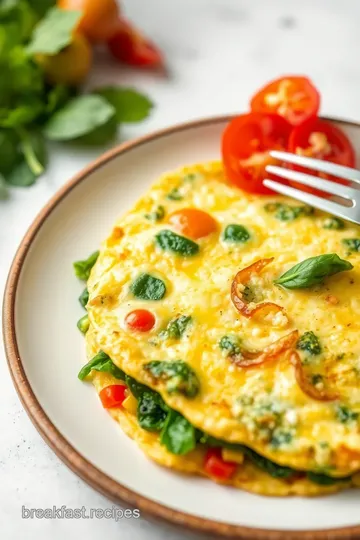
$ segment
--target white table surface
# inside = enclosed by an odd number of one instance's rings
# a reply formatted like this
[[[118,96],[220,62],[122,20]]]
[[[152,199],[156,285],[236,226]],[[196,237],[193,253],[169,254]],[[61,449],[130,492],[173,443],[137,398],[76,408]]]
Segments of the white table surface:
[[[128,0],[124,4],[129,17],[152,36],[166,53],[169,70],[168,78],[149,73],[126,69],[101,57],[90,81],[92,85],[114,82],[134,86],[148,93],[157,105],[151,118],[142,124],[124,128],[119,138],[123,140],[191,119],[245,110],[250,96],[258,87],[270,79],[286,73],[307,73],[320,88],[323,98],[322,113],[360,121],[360,73],[359,64],[360,36],[359,27],[360,5],[357,0]],[[127,540],[179,540],[188,536],[185,532],[161,523],[151,523],[143,519],[120,520],[25,520],[21,519],[21,507],[44,508],[54,505],[72,507],[101,508],[112,507],[109,502],[86,485],[64,466],[43,441],[24,412],[10,380],[3,351],[0,350],[0,518],[2,539],[55,540],[71,539],[83,535],[86,539]],[[53,193],[87,163],[100,154],[101,150],[82,151],[54,146],[52,150],[51,164],[45,176],[32,188],[13,190],[9,201],[0,201],[0,290],[2,290],[13,255],[25,231],[37,213]]]

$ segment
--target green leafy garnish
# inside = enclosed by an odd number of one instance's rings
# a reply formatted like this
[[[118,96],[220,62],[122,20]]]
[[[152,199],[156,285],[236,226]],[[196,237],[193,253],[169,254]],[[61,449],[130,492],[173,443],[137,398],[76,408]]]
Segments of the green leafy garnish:
[[[37,132],[32,133],[28,133],[23,129],[18,128],[18,133],[22,135],[19,139],[18,154],[17,162],[6,176],[6,180],[9,185],[21,187],[28,187],[35,183],[36,179],[43,173],[47,158],[47,153],[44,139],[41,133]]]
[[[113,107],[116,113],[116,118],[118,123],[128,123],[139,122],[147,118],[153,106],[153,104],[149,98],[145,95],[140,93],[133,89],[129,88],[107,87],[95,89],[95,93],[105,98]]]
[[[74,262],[73,265],[75,272],[76,276],[80,279],[84,281],[87,281],[90,275],[91,270],[95,264],[99,255],[99,251],[96,251],[90,255],[87,259]]]
[[[165,446],[168,451],[176,455],[181,455],[186,454],[196,447],[196,432],[192,424],[179,413],[173,410],[170,410],[162,430],[160,437],[161,444]]]
[[[163,427],[168,414],[168,409],[161,397],[158,393],[150,391],[143,391],[138,398],[137,417],[139,423],[142,428],[148,431],[160,431]]]
[[[157,382],[163,381],[166,382],[166,389],[168,393],[176,393],[185,395],[186,397],[193,398],[198,394],[200,387],[199,380],[194,370],[186,363],[181,360],[176,360],[174,361],[152,361],[144,365],[144,369],[151,374],[152,378]]]
[[[343,230],[345,227],[345,222],[341,219],[337,217],[333,216],[332,216],[325,219],[323,224],[323,228],[325,229],[334,230]]]
[[[56,7],[52,7],[36,27],[31,40],[26,50],[30,54],[41,53],[50,55],[54,55],[71,43],[73,32],[82,15],[81,11],[73,11],[63,10]]]
[[[169,200],[178,201],[183,199],[183,197],[178,188],[174,188],[167,194],[166,198]]]
[[[327,475],[310,471],[308,471],[307,474],[307,478],[313,482],[320,485],[332,485],[338,483],[351,481],[351,477],[342,477],[344,478],[331,477]]]
[[[247,242],[250,238],[250,234],[246,228],[242,225],[238,224],[229,224],[225,229],[223,233],[223,237],[222,237],[225,242],[238,243],[243,243]]]
[[[307,206],[293,206],[283,203],[275,202],[273,203],[267,203],[264,207],[265,211],[270,213],[274,213],[274,217],[282,221],[292,221],[300,217],[305,216],[309,216],[314,214],[314,208]]]
[[[241,351],[240,346],[240,339],[236,336],[235,336],[226,335],[221,338],[219,342],[219,346],[221,350],[226,351],[227,356],[234,356],[240,354]]]
[[[325,277],[327,277],[343,271],[351,270],[354,266],[349,262],[342,259],[335,253],[330,253],[309,258],[299,263],[289,270],[276,280],[273,282],[289,289],[306,288],[322,283]]]
[[[88,304],[89,297],[89,293],[87,288],[85,288],[81,294],[79,298],[79,301],[82,306],[82,307],[86,308],[87,302]]]
[[[359,414],[356,412],[343,405],[340,405],[336,407],[336,416],[339,421],[345,424],[349,423],[358,419]]]
[[[140,383],[133,378],[127,375],[125,377],[125,381],[131,392],[138,400],[144,392],[155,392],[153,391],[148,387]]]
[[[166,230],[166,229],[159,232],[155,237],[155,241],[158,246],[162,249],[185,257],[190,256],[196,255],[199,251],[199,245],[193,241],[185,237],[178,235],[170,230]]]
[[[308,331],[303,334],[299,339],[296,345],[297,349],[302,350],[307,352],[311,355],[317,355],[321,354],[322,350],[320,342],[317,336],[312,331]]]
[[[145,218],[150,221],[155,222],[161,221],[164,218],[165,214],[165,210],[163,206],[161,205],[159,205],[155,210],[149,213],[145,214]]]
[[[190,316],[181,315],[181,316],[175,318],[170,321],[167,326],[166,329],[160,332],[160,336],[164,339],[180,339],[186,330],[188,326],[192,321],[192,317]]]
[[[351,252],[360,252],[360,238],[351,238],[349,239],[344,239],[342,240],[342,244]]]
[[[143,273],[138,276],[133,282],[130,287],[130,290],[136,298],[139,298],[145,300],[153,300],[157,301],[162,299],[166,293],[166,286],[164,281],[149,274]]]
[[[72,99],[52,116],[45,126],[44,132],[47,138],[54,141],[61,141],[74,140],[91,133],[108,122],[111,118],[115,116],[115,108],[99,95],[83,95]]]
[[[92,370],[109,373],[116,378],[125,381],[125,373],[115,365],[107,354],[101,351],[81,369],[78,375],[79,380],[84,380],[88,376]]]
[[[78,321],[77,326],[82,333],[84,334],[88,331],[90,324],[88,315],[86,314]]]

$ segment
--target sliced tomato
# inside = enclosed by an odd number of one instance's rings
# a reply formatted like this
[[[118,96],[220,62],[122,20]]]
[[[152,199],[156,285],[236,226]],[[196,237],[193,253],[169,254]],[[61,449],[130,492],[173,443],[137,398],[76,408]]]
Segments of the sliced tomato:
[[[204,469],[207,474],[211,476],[220,480],[225,480],[231,478],[234,474],[237,467],[237,463],[224,461],[222,457],[220,448],[209,448],[206,454],[204,464]]]
[[[108,42],[108,48],[114,57],[121,62],[138,67],[149,68],[159,67],[164,63],[163,56],[159,48],[151,41],[145,37],[130,23],[124,19],[120,19],[116,31]]]
[[[227,177],[234,183],[244,190],[253,193],[266,194],[273,193],[263,185],[264,176],[269,176],[265,171],[265,166],[276,162],[269,154],[269,150],[283,150],[287,148],[291,127],[285,119],[275,114],[250,113],[234,118],[225,128],[222,138],[222,158]]]
[[[317,115],[320,105],[320,94],[312,83],[307,77],[299,76],[288,76],[280,78],[269,83],[256,93],[250,101],[251,110],[255,112],[270,113],[277,113],[286,119],[291,125],[296,126],[301,124],[308,119]]]
[[[152,312],[144,309],[138,309],[130,312],[126,315],[125,320],[126,325],[131,329],[142,332],[148,332],[154,327],[155,323],[155,317]]]
[[[351,167],[355,167],[355,151],[349,139],[341,129],[329,122],[317,118],[310,120],[298,127],[294,128],[290,136],[288,150],[293,153],[304,156],[329,161],[338,164]],[[311,187],[301,185],[293,181],[291,185],[308,192],[324,196],[324,193]],[[321,173],[310,172],[322,178],[328,178],[339,183],[344,184],[348,183],[347,181]],[[309,172],[308,170],[297,167],[295,168],[304,172]]]
[[[99,396],[101,400],[103,407],[107,409],[110,408],[120,407],[125,399],[127,397],[125,393],[127,386],[125,385],[110,385],[105,387],[100,391]]]

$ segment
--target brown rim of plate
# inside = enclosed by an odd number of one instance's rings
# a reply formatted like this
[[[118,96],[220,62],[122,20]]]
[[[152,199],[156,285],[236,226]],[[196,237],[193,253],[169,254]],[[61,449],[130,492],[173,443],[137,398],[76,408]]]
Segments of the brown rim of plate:
[[[315,530],[282,530],[250,528],[206,519],[169,508],[137,493],[120,484],[102,472],[75,450],[56,428],[48,417],[35,396],[28,380],[21,360],[17,343],[15,327],[15,302],[18,283],[22,268],[28,252],[43,223],[60,202],[81,182],[85,180],[94,171],[121,154],[154,140],[180,131],[230,121],[234,114],[201,120],[196,120],[166,128],[122,144],[107,152],[84,169],[61,188],[57,192],[40,212],[27,231],[16,253],[10,269],[5,289],[3,308],[3,329],[5,350],[9,368],[17,393],[29,417],[41,436],[63,462],[89,485],[116,503],[126,503],[136,508],[149,517],[155,517],[199,532],[234,538],[261,540],[341,540],[360,537],[360,526]],[[359,123],[328,118],[346,125],[360,127]]]

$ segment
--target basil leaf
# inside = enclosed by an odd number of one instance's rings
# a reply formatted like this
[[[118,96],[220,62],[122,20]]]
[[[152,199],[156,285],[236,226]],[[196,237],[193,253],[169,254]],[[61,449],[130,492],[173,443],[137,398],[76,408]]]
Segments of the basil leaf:
[[[115,109],[103,98],[96,95],[83,95],[72,99],[62,108],[58,110],[49,120],[45,126],[44,133],[48,139],[56,141],[61,141],[78,139],[87,134],[92,133],[95,129],[108,123],[111,118],[115,116]]]
[[[115,365],[107,354],[101,351],[81,369],[78,375],[79,380],[84,380],[88,376],[92,370],[103,372],[108,372],[116,378],[125,381],[125,373]]]
[[[158,393],[150,391],[144,391],[139,397],[137,412],[137,420],[142,428],[148,431],[160,431],[163,427],[168,414],[168,409],[161,397]]]
[[[90,324],[88,314],[86,314],[77,322],[77,326],[80,331],[84,334],[88,331]]]
[[[99,251],[96,251],[90,255],[87,259],[74,262],[73,265],[75,272],[76,276],[80,279],[84,281],[87,281],[90,275],[91,270],[95,264],[97,260],[99,255]]]
[[[86,306],[88,302],[89,298],[89,293],[87,288],[85,288],[81,294],[79,298],[79,301],[83,308],[84,307],[86,310]]]
[[[296,347],[297,349],[305,351],[312,355],[319,355],[322,351],[320,342],[318,338],[312,331],[308,331],[301,336],[297,342]]]
[[[164,339],[180,339],[186,330],[186,329],[191,322],[193,317],[189,316],[182,315],[178,317],[171,320],[164,331],[160,332],[160,336]]]
[[[166,382],[166,389],[169,394],[173,393],[182,394],[189,398],[193,398],[198,394],[200,387],[200,382],[194,370],[186,363],[181,360],[177,360],[173,361],[152,361],[144,365],[144,369],[149,373],[156,382],[162,381]]]
[[[194,427],[179,413],[173,410],[169,412],[161,433],[160,440],[161,444],[165,446],[168,451],[176,455],[181,455],[186,454],[195,448],[196,444],[196,432]]]
[[[230,224],[225,228],[222,239],[226,242],[239,243],[243,243],[247,242],[250,238],[250,234],[246,228],[242,225],[238,224]]]
[[[360,252],[360,238],[351,238],[349,239],[344,239],[342,240],[342,244],[346,247],[347,247],[350,252]]]
[[[190,256],[196,255],[199,251],[199,245],[191,240],[185,237],[178,235],[170,230],[165,229],[159,232],[155,237],[156,244],[162,249],[185,257]]]
[[[130,290],[136,298],[139,298],[145,300],[153,300],[157,301],[162,299],[166,292],[166,288],[165,284],[162,280],[151,275],[146,273],[143,273],[138,276],[130,286]]]
[[[282,275],[282,276],[273,282],[289,289],[306,288],[323,282],[324,278],[343,271],[347,271],[352,269],[353,265],[349,262],[340,258],[337,254],[331,253],[312,257],[299,263]]]
[[[54,55],[70,44],[72,40],[72,34],[82,15],[81,11],[74,11],[64,10],[54,7],[47,12],[45,16],[38,24],[35,29],[31,40],[27,48],[28,54],[42,53],[49,55]]]
[[[116,112],[116,119],[118,123],[128,123],[139,122],[148,117],[153,106],[153,104],[149,98],[145,95],[140,93],[133,89],[129,88],[107,87],[95,89],[94,92],[107,100],[114,108]]]

